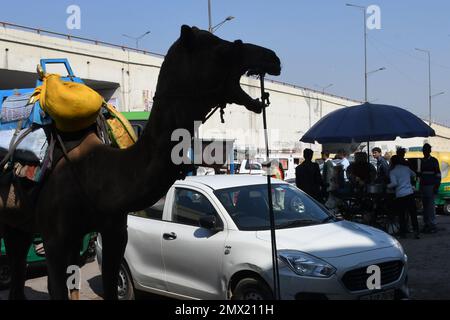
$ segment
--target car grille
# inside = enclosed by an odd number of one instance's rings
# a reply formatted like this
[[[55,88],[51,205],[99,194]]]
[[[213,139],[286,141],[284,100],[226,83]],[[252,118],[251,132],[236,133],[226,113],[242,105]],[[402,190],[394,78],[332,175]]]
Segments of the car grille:
[[[367,273],[367,267],[360,268],[356,269],[346,272],[342,279],[343,282],[346,288],[351,291],[358,291],[367,289],[367,278],[372,275]],[[391,261],[389,262],[375,264],[380,267],[381,275],[381,286],[386,285],[394,282],[398,280],[402,274],[403,266],[403,261]]]

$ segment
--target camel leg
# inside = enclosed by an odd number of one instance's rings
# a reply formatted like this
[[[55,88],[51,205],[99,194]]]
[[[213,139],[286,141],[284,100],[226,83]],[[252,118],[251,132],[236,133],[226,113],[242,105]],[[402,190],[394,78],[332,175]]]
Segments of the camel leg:
[[[44,243],[46,254],[46,258],[48,273],[48,289],[52,300],[68,300],[68,290],[66,282],[67,280],[67,269],[69,257],[67,242],[60,239],[54,239],[50,241],[46,241],[44,238]]]
[[[116,229],[108,229],[107,231],[101,232],[102,242],[102,277],[104,293],[104,300],[118,300],[118,279],[121,261],[122,262],[128,238],[127,233],[126,224],[123,224]]]
[[[82,240],[78,241],[74,241],[72,247],[71,245],[69,260],[69,265],[79,266],[79,268],[81,264],[80,257],[80,251],[82,243]],[[80,290],[78,289],[71,289],[70,291],[69,289],[69,294],[70,300],[80,300]],[[81,270],[80,273],[80,277],[79,281],[81,281]]]
[[[51,298],[55,300],[68,300],[68,291],[67,282],[69,276],[74,274],[67,274],[69,266],[80,266],[80,256],[81,240],[71,240],[73,241],[59,239],[56,241],[46,241],[45,244],[48,272],[48,288]],[[70,296],[71,300],[79,300],[79,289],[70,289]]]
[[[5,225],[4,236],[4,240],[6,248],[6,253],[10,264],[11,274],[11,282],[9,296],[9,300],[26,300],[24,291],[26,276],[27,255],[32,242],[32,234],[25,232],[6,226]]]

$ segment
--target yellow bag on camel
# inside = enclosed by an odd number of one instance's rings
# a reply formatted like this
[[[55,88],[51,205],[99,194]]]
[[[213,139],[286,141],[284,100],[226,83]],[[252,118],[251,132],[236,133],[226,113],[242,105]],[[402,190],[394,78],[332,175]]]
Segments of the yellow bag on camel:
[[[104,103],[104,98],[95,91],[87,86],[79,83],[62,81],[60,75],[56,74],[46,74],[42,76],[43,84],[36,88],[34,93],[30,100],[32,103],[39,100],[41,107],[55,122],[57,129],[64,132],[72,132],[84,129],[95,123],[100,110]]]
[[[109,132],[109,136],[113,141],[115,145],[121,149],[125,149],[134,144],[137,140],[137,136],[131,124],[120,112],[116,110],[114,106],[108,103],[105,107],[108,112],[109,112],[109,116],[106,120]]]

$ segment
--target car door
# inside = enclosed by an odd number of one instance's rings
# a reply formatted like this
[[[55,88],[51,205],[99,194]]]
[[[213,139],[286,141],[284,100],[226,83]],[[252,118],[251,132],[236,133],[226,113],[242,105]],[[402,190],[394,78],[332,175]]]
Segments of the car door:
[[[167,287],[169,291],[180,295],[201,299],[226,299],[226,290],[223,283],[222,266],[225,239],[227,234],[225,225],[224,231],[215,232],[199,227],[199,217],[207,215],[215,215],[218,222],[223,226],[224,221],[220,216],[211,196],[197,188],[180,186],[174,188],[171,195],[170,222],[164,226],[162,242],[163,259],[165,267]]]
[[[125,258],[132,274],[134,280],[139,286],[167,291],[167,288],[164,275],[164,268],[161,251],[161,243],[163,227],[166,222],[163,221],[163,213],[165,209],[165,201],[166,197],[163,198],[147,209],[136,212],[130,213],[128,217],[128,242],[125,254]]]

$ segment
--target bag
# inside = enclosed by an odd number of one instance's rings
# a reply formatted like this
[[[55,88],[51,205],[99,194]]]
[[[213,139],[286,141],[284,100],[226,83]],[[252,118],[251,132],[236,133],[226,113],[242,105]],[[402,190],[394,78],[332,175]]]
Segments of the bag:
[[[137,140],[137,136],[132,126],[128,120],[110,104],[108,104],[104,107],[109,114],[106,119],[107,127],[108,125],[109,136],[115,146],[119,147],[120,149],[124,149],[134,144]]]
[[[104,103],[102,96],[84,84],[72,82],[62,82],[60,75],[54,74],[49,74],[44,76],[42,85],[35,89],[32,98],[33,102],[39,100],[40,105],[45,112],[49,114],[54,121],[57,129],[63,132],[75,132],[86,128],[95,123],[100,110]]]
[[[29,101],[33,93],[33,89],[23,89],[19,91],[0,91],[0,130],[9,130],[18,128],[20,120],[21,121],[19,129],[29,128],[32,124],[45,125],[51,123],[51,119],[43,112],[38,103],[30,103]]]

